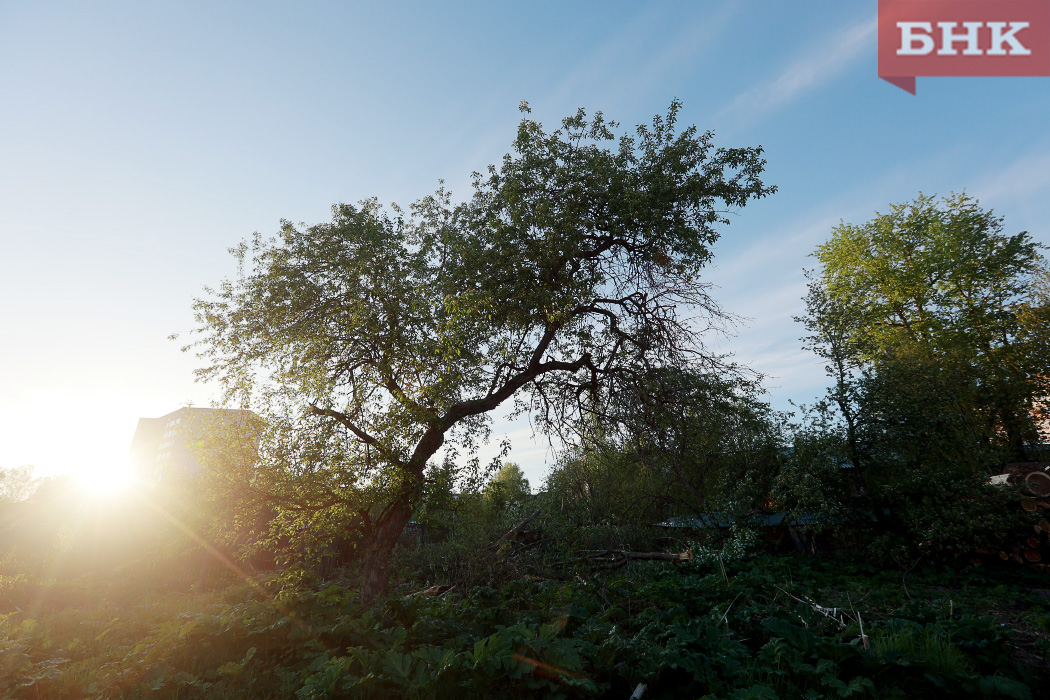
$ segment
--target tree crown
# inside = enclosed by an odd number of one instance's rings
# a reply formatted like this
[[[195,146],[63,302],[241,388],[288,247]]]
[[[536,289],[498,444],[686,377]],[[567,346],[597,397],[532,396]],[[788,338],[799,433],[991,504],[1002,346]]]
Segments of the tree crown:
[[[484,174],[475,174],[472,198],[456,205],[444,188],[404,209],[385,210],[374,200],[334,206],[332,222],[302,228],[285,221],[277,238],[256,237],[235,250],[242,273],[194,304],[201,336],[195,346],[208,363],[197,375],[224,382],[229,400],[254,398],[272,406],[305,407],[312,422],[299,424],[299,436],[314,435],[312,447],[300,458],[343,465],[339,483],[417,484],[428,459],[451,437],[455,446],[471,451],[486,434],[487,412],[514,396],[520,410],[536,409],[540,425],[550,427],[576,416],[642,369],[655,365],[718,361],[700,352],[699,331],[679,315],[685,308],[715,324],[726,319],[698,277],[729,210],[775,191],[761,182],[761,148],[714,148],[711,133],[690,127],[676,133],[678,102],[665,115],[616,139],[614,122],[579,111],[550,134],[528,116],[521,121],[511,153]]]

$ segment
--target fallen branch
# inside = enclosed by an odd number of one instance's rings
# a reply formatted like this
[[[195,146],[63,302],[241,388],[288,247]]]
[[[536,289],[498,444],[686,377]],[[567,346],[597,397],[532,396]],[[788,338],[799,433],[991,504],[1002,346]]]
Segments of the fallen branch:
[[[537,510],[531,514],[501,536],[494,544],[497,545],[502,542],[513,538],[517,534],[523,530],[526,525],[534,519],[539,516],[541,510]]]
[[[726,633],[729,634],[728,613],[731,609],[737,600],[744,593],[738,593],[736,597],[732,600],[726,610],[721,617],[721,621],[725,624],[726,628]]]
[[[453,589],[455,586],[451,584],[439,584],[408,595],[407,598],[418,597],[428,598],[441,595]]]
[[[871,647],[869,637],[865,634],[861,613],[854,608],[851,598],[847,592],[847,599],[859,625],[859,630],[860,634],[859,638],[864,649],[868,651]],[[950,617],[954,610],[954,604],[952,600],[951,605],[952,605]]]
[[[799,597],[794,595],[780,587],[776,586],[777,590],[799,603],[810,606],[817,613],[837,623],[844,629],[848,627],[843,618],[848,616],[843,608],[835,607],[828,607],[820,605],[807,596]],[[854,610],[857,615],[856,621],[860,621],[860,614]],[[852,608],[852,601],[850,600],[851,610]]]
[[[618,568],[633,560],[681,562],[690,561],[694,558],[690,549],[680,553],[652,552],[635,552],[624,550],[584,550],[579,552],[587,558],[597,562],[600,567],[605,569]]]

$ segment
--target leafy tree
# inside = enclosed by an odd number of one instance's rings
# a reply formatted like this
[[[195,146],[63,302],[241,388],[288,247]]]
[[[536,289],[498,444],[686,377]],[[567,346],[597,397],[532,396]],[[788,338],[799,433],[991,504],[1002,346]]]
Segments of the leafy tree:
[[[572,528],[596,525],[605,526],[651,526],[668,516],[668,505],[673,501],[667,480],[652,470],[651,465],[635,454],[613,446],[591,441],[564,454],[548,476],[543,500],[547,510]]]
[[[828,397],[840,410],[842,425],[837,456],[851,461],[861,494],[873,499],[871,511],[888,526],[908,533],[911,540],[943,545],[977,537],[975,529],[992,522],[985,512],[991,502],[981,493],[988,468],[1004,461],[1023,459],[1025,444],[1033,439],[1032,408],[1046,395],[1048,326],[1041,321],[1046,306],[1032,285],[1041,268],[1040,248],[1027,233],[1004,235],[1002,220],[963,193],[937,200],[923,195],[861,225],[841,224],[815,254],[822,266],[811,278],[805,318],[810,347],[828,361],[827,370],[833,381]],[[890,507],[894,517],[883,519],[884,507]]]
[[[742,513],[762,506],[781,458],[780,426],[785,417],[774,413],[762,399],[762,391],[757,382],[736,372],[696,372],[664,367],[648,372],[645,382],[638,383],[634,396],[622,396],[617,404],[616,422],[624,432],[624,445],[665,482],[671,509],[680,512],[699,513],[713,510]]]
[[[1045,261],[1034,271],[1026,299],[1018,306],[1018,316],[1020,324],[1020,337],[1035,356],[1050,357],[1050,266]],[[1042,374],[1032,377],[1035,394],[1032,416],[1035,420],[1038,440],[1042,444],[1040,458],[1045,459],[1046,444],[1050,444],[1050,376]]]
[[[485,487],[485,497],[499,508],[522,505],[531,497],[531,489],[529,483],[519,465],[513,462],[507,462],[502,465]]]
[[[835,373],[844,377],[855,367],[879,367],[898,358],[914,364],[921,353],[954,377],[956,386],[967,386],[975,392],[972,405],[982,419],[981,436],[1004,446],[1014,458],[1021,458],[1024,440],[1032,434],[1026,419],[1048,365],[1042,339],[1026,331],[1021,312],[1040,259],[1038,246],[1025,231],[1011,236],[1002,233],[1002,220],[963,193],[937,200],[921,195],[912,203],[897,205],[863,225],[841,224],[815,254],[823,267],[808,300],[810,329],[817,331],[816,343],[836,364]]]
[[[407,213],[396,207],[388,214],[373,200],[333,207],[333,222],[303,228],[285,222],[277,239],[256,238],[235,250],[243,272],[194,304],[201,336],[194,345],[207,362],[198,377],[224,382],[228,401],[250,404],[285,430],[261,450],[261,475],[251,478],[302,510],[342,507],[357,513],[356,524],[364,537],[363,594],[367,600],[386,590],[389,554],[422,495],[428,473],[444,447],[445,465],[462,473],[477,469],[476,448],[487,435],[488,413],[510,399],[547,431],[592,418],[601,396],[612,396],[637,380],[640,368],[655,366],[712,366],[718,359],[702,353],[697,329],[726,320],[699,277],[730,210],[774,191],[759,179],[764,165],[760,148],[714,148],[711,135],[690,127],[676,133],[677,101],[665,115],[616,140],[616,124],[580,111],[549,133],[527,116],[521,121],[511,155],[474,178],[472,198],[455,206],[444,189],[415,203]],[[706,320],[703,324],[683,320],[679,308]]]
[[[795,519],[802,519],[808,529],[840,528],[849,515],[846,505],[851,487],[855,486],[851,477],[856,470],[843,470],[844,457],[847,453],[847,443],[843,423],[837,420],[828,402],[822,401],[811,407],[801,407],[802,413],[801,421],[791,426],[791,440],[786,462],[773,479],[770,495],[776,509],[788,512]]]
[[[715,513],[743,516],[767,505],[772,481],[783,458],[781,424],[784,418],[768,409],[754,380],[731,373],[700,373],[665,367],[653,369],[628,392],[620,393],[605,414],[603,425],[594,427],[553,469],[547,480],[546,505],[560,520],[575,527],[597,525],[602,528],[623,527],[641,532],[673,515],[692,515]]]

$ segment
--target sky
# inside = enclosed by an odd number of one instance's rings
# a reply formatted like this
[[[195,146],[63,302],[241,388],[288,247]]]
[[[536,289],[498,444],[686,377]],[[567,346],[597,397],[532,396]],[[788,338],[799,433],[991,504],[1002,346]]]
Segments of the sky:
[[[200,360],[179,350],[193,326],[192,301],[237,271],[228,249],[256,232],[275,233],[282,219],[311,224],[329,220],[331,204],[371,198],[406,204],[434,191],[442,178],[457,200],[470,196],[470,174],[500,160],[514,137],[522,99],[547,128],[583,106],[632,128],[682,100],[679,122],[714,131],[716,146],[763,146],[768,163],[764,179],[779,192],[734,213],[717,244],[706,278],[724,309],[745,319],[730,336],[708,341],[762,374],[774,408],[811,402],[824,392],[822,363],[801,348],[804,270],[816,264],[809,255],[840,221],[862,223],[894,203],[965,190],[1005,219],[1006,234],[1027,230],[1035,240],[1050,244],[1050,78],[919,78],[916,96],[877,78],[876,2],[717,0],[582,3],[352,2],[64,2],[0,0],[0,466],[34,465],[40,474],[107,470],[124,464],[138,417],[158,417],[184,405],[211,406],[219,391],[193,379]],[[533,486],[541,483],[553,455],[546,443],[531,439],[527,426],[499,421]]]

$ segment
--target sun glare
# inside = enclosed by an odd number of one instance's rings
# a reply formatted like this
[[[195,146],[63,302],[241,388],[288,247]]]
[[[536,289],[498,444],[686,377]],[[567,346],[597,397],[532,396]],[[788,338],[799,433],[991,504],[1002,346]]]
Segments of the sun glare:
[[[84,465],[77,474],[78,480],[88,492],[98,495],[111,495],[126,490],[132,483],[132,473],[131,466],[124,460],[111,463],[101,463]]]
[[[5,411],[0,406],[0,466],[28,465],[33,467],[35,476],[40,478],[71,476],[85,494],[114,495],[125,491],[132,482],[133,471],[128,458],[128,449],[136,418],[122,415],[135,400],[122,394],[109,394],[95,387],[42,387],[31,393],[24,405]],[[48,407],[63,406],[68,413],[77,417],[57,435],[53,424],[38,417],[49,414]]]

